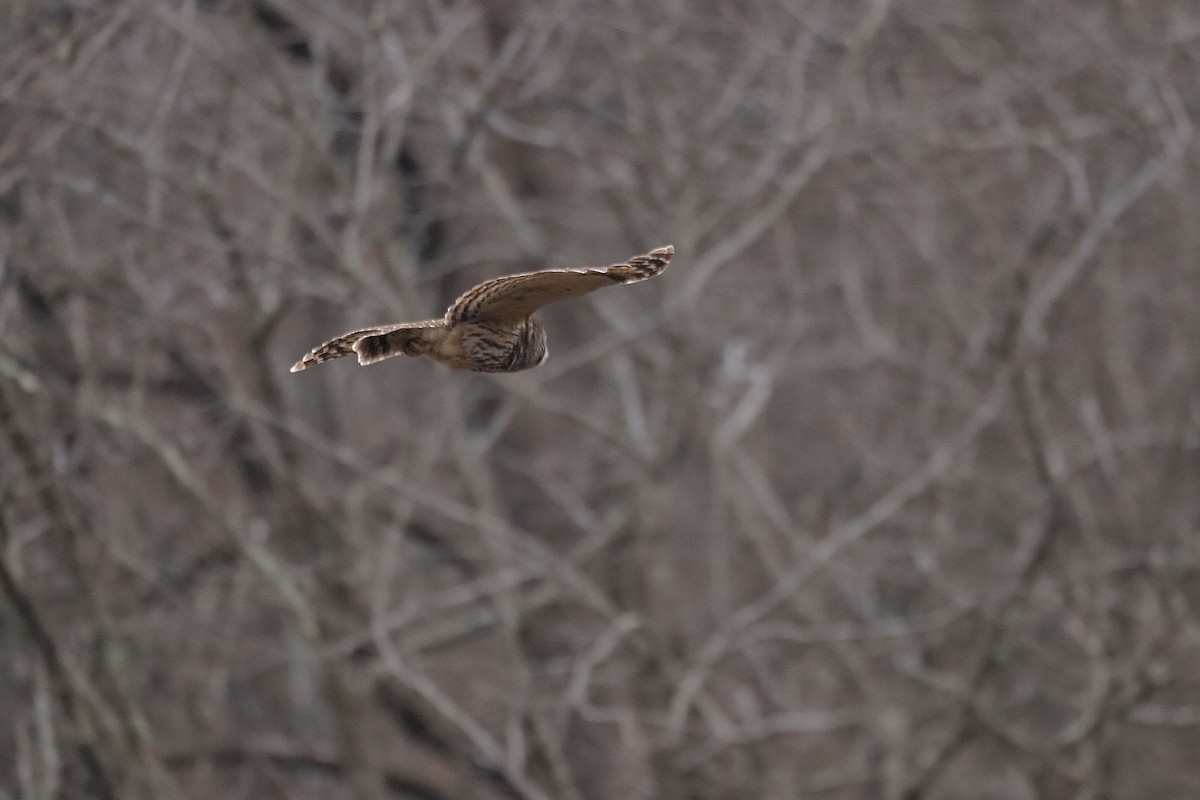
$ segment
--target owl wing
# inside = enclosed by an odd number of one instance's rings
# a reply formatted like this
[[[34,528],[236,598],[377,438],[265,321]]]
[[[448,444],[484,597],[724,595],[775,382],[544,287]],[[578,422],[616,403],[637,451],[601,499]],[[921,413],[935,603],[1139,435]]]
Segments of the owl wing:
[[[508,276],[484,282],[466,292],[451,305],[444,318],[447,325],[484,320],[506,323],[516,322],[529,316],[542,306],[561,300],[582,296],[600,288],[616,284],[632,283],[653,277],[664,271],[674,253],[674,247],[667,246],[618,264],[602,268],[554,269]]]
[[[297,372],[327,361],[349,355],[357,355],[361,364],[366,365],[397,354],[420,355],[428,348],[428,344],[439,334],[444,332],[444,320],[438,319],[373,327],[349,332],[320,345],[307,354],[291,368],[291,372]]]

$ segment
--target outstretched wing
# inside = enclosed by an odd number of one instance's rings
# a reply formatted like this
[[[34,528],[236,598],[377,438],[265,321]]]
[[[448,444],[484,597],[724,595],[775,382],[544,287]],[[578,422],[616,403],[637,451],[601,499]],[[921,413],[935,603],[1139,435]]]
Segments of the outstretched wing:
[[[632,283],[653,277],[664,271],[674,253],[674,247],[667,246],[618,264],[602,268],[556,269],[513,275],[488,281],[469,290],[451,305],[445,316],[446,325],[453,325],[464,322],[487,321],[503,324],[512,324],[529,316],[539,308],[552,302],[581,296],[603,287],[617,284]]]
[[[432,335],[444,330],[444,321],[440,319],[373,327],[346,333],[315,348],[292,366],[291,372],[297,372],[327,361],[357,353],[360,364],[365,365],[399,354],[420,355],[428,349],[428,341]]]
[[[386,331],[370,334],[359,339],[353,346],[360,365],[366,366],[397,355],[420,356],[425,354],[447,333],[444,321],[439,319],[401,325]]]

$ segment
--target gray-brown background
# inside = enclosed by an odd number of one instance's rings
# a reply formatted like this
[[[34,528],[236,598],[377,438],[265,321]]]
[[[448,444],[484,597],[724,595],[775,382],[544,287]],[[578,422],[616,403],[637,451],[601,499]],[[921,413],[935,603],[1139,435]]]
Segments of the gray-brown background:
[[[467,0],[7,0],[0,13],[0,791],[1,798],[873,798],[1182,798],[1200,795],[1200,149],[1200,9],[1193,0],[879,0],[471,2]],[[663,278],[547,310],[552,357],[535,372],[489,378],[402,358],[367,370],[345,360],[294,376],[286,368],[311,345],[351,327],[435,314],[472,282],[525,268],[609,263],[670,242],[678,255]]]

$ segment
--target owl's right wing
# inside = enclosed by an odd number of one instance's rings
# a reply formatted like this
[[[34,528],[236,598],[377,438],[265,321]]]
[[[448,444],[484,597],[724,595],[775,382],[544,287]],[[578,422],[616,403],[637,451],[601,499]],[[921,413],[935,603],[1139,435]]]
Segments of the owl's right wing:
[[[674,247],[667,246],[618,264],[601,268],[553,269],[507,276],[482,283],[466,292],[451,305],[444,318],[447,325],[485,320],[500,323],[515,323],[529,316],[544,305],[561,300],[579,297],[606,286],[636,282],[656,276],[665,269],[674,253]]]

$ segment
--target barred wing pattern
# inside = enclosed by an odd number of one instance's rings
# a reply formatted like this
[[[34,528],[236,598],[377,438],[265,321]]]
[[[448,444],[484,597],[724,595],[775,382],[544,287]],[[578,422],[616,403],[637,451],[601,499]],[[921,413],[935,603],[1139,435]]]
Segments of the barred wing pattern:
[[[601,268],[555,269],[513,275],[487,281],[466,292],[451,305],[446,314],[447,325],[484,320],[512,323],[529,316],[543,306],[557,301],[579,297],[606,286],[639,282],[658,275],[665,269],[674,253],[674,247],[666,246],[625,262]]]
[[[402,342],[409,342],[409,349],[414,349],[411,342],[420,340],[433,331],[444,327],[444,320],[439,319],[372,327],[346,333],[315,348],[292,366],[290,372],[298,372],[326,361],[349,355],[358,355],[361,364],[373,363],[387,356],[380,356],[380,341],[393,341],[397,349],[394,354],[405,351]],[[403,340],[395,335],[403,332]],[[411,355],[421,355],[415,352]]]

